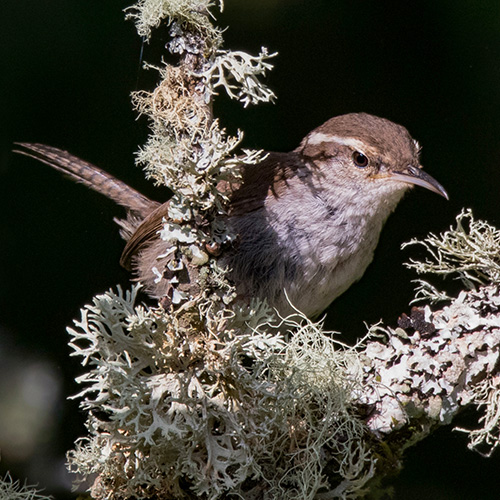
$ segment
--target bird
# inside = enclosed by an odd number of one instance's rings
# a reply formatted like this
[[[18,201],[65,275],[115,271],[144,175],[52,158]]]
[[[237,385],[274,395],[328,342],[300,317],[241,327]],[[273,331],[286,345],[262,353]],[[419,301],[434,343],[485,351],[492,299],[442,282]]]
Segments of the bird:
[[[441,184],[423,170],[420,161],[420,146],[404,127],[384,118],[365,113],[350,113],[332,118],[306,135],[297,148],[287,153],[269,152],[256,165],[242,165],[241,179],[237,183],[221,185],[229,197],[226,213],[215,216],[238,238],[229,248],[211,249],[221,267],[225,269],[239,299],[247,303],[253,296],[264,300],[282,316],[298,310],[309,318],[315,318],[362,276],[372,260],[384,224],[406,192],[414,186],[421,186],[448,199],[448,194]],[[150,295],[171,304],[175,291],[180,288],[187,295],[200,292],[199,274],[196,266],[185,264],[182,272],[172,272],[172,258],[160,233],[168,216],[169,201],[162,203],[152,200],[99,168],[58,148],[34,143],[16,143],[20,148],[17,152],[44,162],[77,182],[103,194],[126,209],[127,218],[115,220],[126,243],[120,262],[124,267],[132,269],[136,280],[142,282]]]

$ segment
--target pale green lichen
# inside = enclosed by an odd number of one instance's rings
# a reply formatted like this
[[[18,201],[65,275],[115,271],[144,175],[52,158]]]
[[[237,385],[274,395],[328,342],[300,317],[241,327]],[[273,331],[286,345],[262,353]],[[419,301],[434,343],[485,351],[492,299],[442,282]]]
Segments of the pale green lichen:
[[[82,310],[82,318],[71,331],[73,352],[91,369],[76,380],[85,386],[78,397],[89,414],[88,427],[90,435],[69,455],[70,465],[82,475],[99,474],[92,491],[94,498],[154,497],[161,499],[203,497],[215,499],[225,495],[240,495],[245,498],[263,488],[269,498],[314,499],[320,490],[326,498],[351,498],[354,492],[362,492],[375,470],[375,460],[365,439],[365,426],[356,415],[354,395],[361,390],[363,370],[356,352],[323,333],[321,327],[301,317],[299,322],[284,319],[285,326],[296,330],[291,340],[278,330],[261,329],[270,312],[259,304],[231,318],[218,318],[233,327],[244,320],[249,329],[226,328],[223,342],[220,330],[202,335],[175,325],[175,319],[160,310],[135,305],[138,288],[130,292],[109,292],[94,299],[94,304]]]
[[[6,477],[0,478],[0,500],[52,500],[52,497],[44,495],[35,487],[21,484],[20,481],[13,481],[10,475],[6,473]]]
[[[267,71],[272,69],[272,65],[266,62],[270,58],[275,57],[277,53],[269,54],[266,48],[262,48],[259,56],[253,56],[244,52],[238,51],[219,51],[209,69],[202,74],[207,81],[213,94],[217,87],[222,87],[230,97],[243,103],[244,107],[261,102],[266,102],[273,101],[276,97],[274,93],[260,82],[259,78],[265,75]]]
[[[478,422],[482,426],[477,429],[455,428],[455,430],[466,433],[469,439],[468,447],[486,457],[490,457],[500,446],[500,377],[498,376],[487,378],[478,384],[474,391],[473,402],[477,407],[479,411],[484,411]]]
[[[418,244],[424,246],[429,256],[424,260],[412,260],[406,265],[420,273],[426,273],[444,276],[456,276],[470,292],[463,292],[455,299],[423,280],[418,280],[417,300],[425,299],[433,301],[448,300],[452,303],[442,311],[441,317],[448,315],[450,323],[456,327],[459,332],[477,331],[479,338],[470,340],[477,343],[460,349],[478,363],[478,367],[468,367],[463,373],[473,380],[481,374],[481,381],[468,386],[461,401],[455,405],[473,403],[483,415],[478,422],[483,425],[477,429],[456,429],[469,434],[469,447],[486,456],[490,456],[500,445],[500,378],[494,374],[499,355],[497,340],[500,323],[498,316],[500,309],[500,300],[498,287],[500,283],[500,230],[484,221],[474,219],[471,209],[464,209],[457,217],[456,225],[438,236],[431,234],[422,241],[414,240],[403,246]],[[452,366],[456,370],[462,361],[457,359]],[[451,416],[456,408],[448,407]],[[446,327],[445,335],[449,335],[450,329]],[[453,313],[447,313],[448,309],[452,309]]]
[[[422,240],[412,240],[401,247],[405,248],[410,245],[420,245],[424,247],[429,255],[423,261],[412,259],[405,265],[420,274],[427,273],[443,276],[457,276],[468,289],[474,289],[476,285],[483,285],[489,283],[500,283],[500,230],[484,221],[475,220],[470,209],[465,209],[456,217],[456,226],[438,235],[431,234]],[[417,298],[431,300],[435,302],[449,299],[446,293],[438,291],[435,287],[420,279]]]
[[[217,40],[221,37],[219,31],[212,26],[210,10],[216,3],[211,0],[140,0],[132,6],[126,9],[128,18],[134,19],[138,33],[142,37],[149,39],[152,30],[159,27],[163,21],[177,20],[181,23],[185,23],[191,25],[195,30],[204,34],[204,37],[210,40]],[[221,12],[223,8],[223,1],[221,0],[218,3]]]

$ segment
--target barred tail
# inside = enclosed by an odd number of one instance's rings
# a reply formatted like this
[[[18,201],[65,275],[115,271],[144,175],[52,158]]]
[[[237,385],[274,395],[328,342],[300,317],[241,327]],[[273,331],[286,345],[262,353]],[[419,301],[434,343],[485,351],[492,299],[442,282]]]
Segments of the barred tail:
[[[85,185],[111,199],[134,214],[143,218],[150,214],[153,210],[159,206],[158,202],[151,200],[126,184],[95,166],[76,157],[65,151],[47,145],[31,143],[15,143],[23,149],[14,150],[14,152],[36,159],[48,165],[62,173],[74,181]]]

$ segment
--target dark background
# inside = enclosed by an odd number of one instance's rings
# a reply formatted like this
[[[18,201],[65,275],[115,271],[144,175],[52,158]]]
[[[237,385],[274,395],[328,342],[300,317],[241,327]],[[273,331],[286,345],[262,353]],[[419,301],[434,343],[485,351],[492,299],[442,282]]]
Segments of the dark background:
[[[72,380],[81,370],[77,360],[69,357],[66,328],[92,296],[120,283],[127,287],[128,274],[117,265],[123,244],[111,219],[122,212],[111,202],[67,180],[41,164],[11,153],[14,141],[40,142],[61,147],[108,170],[147,194],[162,200],[166,193],[152,187],[133,164],[133,154],[148,135],[146,119],[137,121],[128,97],[132,90],[154,88],[157,73],[140,69],[141,42],[131,22],[125,22],[122,10],[128,3],[115,0],[3,0],[0,24],[0,127],[0,214],[0,468],[55,492],[56,498],[65,498],[68,481],[64,474],[64,454],[85,431],[77,403],[65,399],[79,390]],[[402,123],[423,146],[422,164],[449,190],[450,202],[422,189],[416,189],[402,202],[384,230],[375,260],[363,279],[332,305],[325,323],[351,341],[365,333],[364,322],[395,324],[399,315],[409,310],[415,276],[401,265],[419,249],[399,250],[401,242],[448,228],[462,207],[472,207],[476,216],[500,226],[499,192],[500,180],[500,2],[494,0],[360,1],[354,0],[228,0],[218,25],[230,27],[225,33],[226,47],[257,53],[262,45],[279,52],[267,81],[278,96],[276,104],[244,108],[220,95],[215,109],[229,131],[245,130],[244,147],[283,151],[293,149],[307,132],[336,114],[362,110]],[[403,473],[395,481],[395,499],[497,499],[500,482],[500,453],[487,460],[466,449],[466,438],[448,426],[408,451]],[[166,35],[144,47],[144,61],[159,63]],[[460,419],[459,425],[475,425],[472,411]]]

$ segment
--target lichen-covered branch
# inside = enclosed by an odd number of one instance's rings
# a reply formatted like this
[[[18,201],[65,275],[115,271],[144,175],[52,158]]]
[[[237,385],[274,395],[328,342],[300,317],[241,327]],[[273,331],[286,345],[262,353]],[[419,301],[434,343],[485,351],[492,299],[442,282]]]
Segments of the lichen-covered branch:
[[[137,161],[156,184],[166,185],[173,193],[168,209],[168,217],[159,236],[165,243],[161,256],[168,258],[169,290],[165,300],[174,305],[189,302],[190,295],[183,285],[187,273],[190,282],[203,281],[202,292],[190,306],[210,307],[218,294],[222,309],[231,302],[234,295],[232,288],[224,279],[213,257],[234,242],[235,236],[224,227],[219,216],[225,213],[228,191],[224,186],[239,181],[241,165],[257,163],[262,157],[259,151],[238,151],[243,135],[240,131],[234,136],[229,136],[212,113],[212,99],[219,87],[224,88],[230,97],[240,100],[245,105],[273,99],[274,95],[259,79],[272,67],[267,61],[271,57],[264,48],[258,56],[221,49],[222,39],[220,30],[212,26],[211,2],[190,0],[142,0],[128,10],[136,22],[140,35],[149,37],[153,28],[164,22],[168,24],[171,38],[166,48],[179,59],[178,65],[164,64],[157,68],[148,67],[158,71],[162,80],[152,92],[142,91],[133,93],[132,101],[139,114],[149,117],[151,132],[146,143],[138,152]],[[165,279],[152,262],[151,273],[159,281]]]
[[[158,234],[166,244],[161,256],[169,256],[172,290],[169,300],[150,308],[140,303],[140,284],[125,292],[120,289],[96,296],[70,331],[73,355],[80,357],[86,372],[77,379],[83,388],[77,396],[88,415],[88,433],[68,456],[70,469],[85,478],[95,478],[90,493],[95,500],[149,498],[160,500],[188,498],[303,499],[357,498],[370,490],[377,480],[400,465],[404,450],[440,425],[447,424],[465,405],[474,404],[483,411],[482,428],[470,431],[471,445],[487,454],[498,446],[498,348],[500,341],[497,265],[492,247],[500,238],[497,230],[465,213],[458,218],[458,227],[439,237],[432,236],[423,243],[432,255],[425,263],[411,262],[420,271],[457,272],[469,288],[441,310],[414,309],[410,317],[403,316],[397,328],[374,326],[360,344],[350,348],[300,314],[280,320],[266,304],[254,299],[246,306],[234,303],[234,290],[213,255],[235,238],[215,216],[224,213],[227,200],[219,181],[238,181],[240,164],[259,161],[260,152],[238,151],[242,136],[229,137],[212,114],[211,100],[220,88],[245,105],[275,97],[259,79],[270,67],[266,49],[257,56],[223,50],[221,32],[213,26],[208,0],[140,0],[128,10],[142,36],[147,37],[163,22],[169,25],[171,38],[167,49],[178,58],[178,64],[158,67],[161,82],[154,91],[133,94],[135,108],[150,120],[151,134],[137,156],[149,177],[173,190],[168,216]],[[176,278],[187,268],[196,275],[199,288],[196,293],[187,293]],[[449,298],[430,284],[421,284],[421,294],[432,300]]]
[[[414,308],[410,317],[403,315],[399,323],[406,328],[375,329],[387,336],[384,342],[369,342],[364,353],[370,361],[365,365],[367,387],[375,387],[376,393],[363,395],[371,413],[366,422],[370,430],[380,439],[396,440],[399,456],[406,447],[423,438],[437,426],[450,424],[457,413],[472,403],[479,407],[486,407],[483,429],[471,432],[471,447],[488,455],[500,444],[500,435],[498,409],[498,399],[500,392],[500,380],[497,373],[500,359],[500,297],[498,285],[485,286],[476,292],[463,292],[446,307],[433,313],[428,306],[424,308]],[[380,383],[377,388],[373,382],[373,378]]]
[[[410,317],[402,315],[397,328],[374,327],[370,333],[383,335],[380,341],[369,341],[364,349],[366,385],[361,399],[369,409],[369,416],[365,420],[369,430],[392,450],[385,456],[390,457],[389,469],[399,462],[405,449],[422,439],[438,426],[450,424],[455,416],[467,406],[474,405],[478,410],[478,429],[455,429],[469,434],[469,448],[489,457],[500,445],[500,285],[497,272],[499,251],[492,251],[500,238],[500,231],[483,221],[475,220],[470,210],[465,210],[457,216],[457,225],[439,236],[431,235],[421,242],[428,251],[428,257],[423,261],[412,260],[408,266],[420,271],[442,275],[456,275],[463,283],[466,289],[444,307],[433,312],[429,306],[413,309]],[[442,299],[447,295],[430,284],[419,281],[418,295],[424,292],[431,300]],[[474,283],[482,284],[476,290]]]

